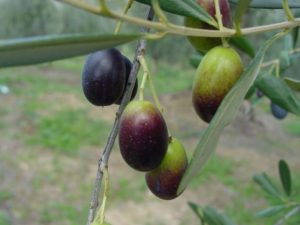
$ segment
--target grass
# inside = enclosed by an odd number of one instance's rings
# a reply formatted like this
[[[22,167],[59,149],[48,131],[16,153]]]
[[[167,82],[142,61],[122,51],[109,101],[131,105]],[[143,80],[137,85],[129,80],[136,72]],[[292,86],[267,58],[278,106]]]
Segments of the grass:
[[[40,213],[40,223],[43,224],[57,223],[60,224],[68,224],[77,225],[86,223],[87,211],[83,209],[87,209],[87,207],[86,206],[78,208],[72,205],[53,202],[49,203],[46,203],[43,207]]]
[[[63,153],[70,154],[76,154],[81,147],[86,146],[100,146],[104,144],[107,137],[110,126],[109,124],[100,120],[91,119],[87,116],[87,112],[83,110],[63,110],[56,113],[37,119],[32,123],[34,132],[27,137],[28,144],[36,144],[49,149]]]
[[[286,123],[284,128],[286,128],[284,129],[292,135],[300,137],[300,123],[299,119],[295,118],[293,121]]]
[[[237,185],[237,182],[233,176],[233,172],[234,170],[238,165],[237,163],[232,160],[222,157],[214,155],[213,157],[204,168],[202,172],[192,181],[191,186],[192,188],[196,188],[200,186],[201,186],[202,183],[208,182],[212,179],[215,179],[221,182],[225,185],[229,186],[233,186]]]

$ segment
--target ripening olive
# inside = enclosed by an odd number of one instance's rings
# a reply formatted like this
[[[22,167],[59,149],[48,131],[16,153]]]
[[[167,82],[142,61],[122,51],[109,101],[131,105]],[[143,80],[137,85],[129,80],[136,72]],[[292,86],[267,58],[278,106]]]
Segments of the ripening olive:
[[[121,153],[125,161],[133,168],[140,171],[150,171],[157,167],[161,162],[166,152],[168,144],[168,130],[164,119],[159,111],[151,102],[138,100],[140,101],[131,101],[126,107],[121,118],[119,134],[119,145]]]

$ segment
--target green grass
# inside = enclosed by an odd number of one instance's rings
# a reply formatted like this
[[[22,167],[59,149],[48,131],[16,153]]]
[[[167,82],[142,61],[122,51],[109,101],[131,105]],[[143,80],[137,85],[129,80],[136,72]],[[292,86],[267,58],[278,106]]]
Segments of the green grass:
[[[136,202],[142,202],[144,198],[144,195],[147,189],[145,179],[143,175],[142,175],[135,178],[134,183],[133,181],[126,178],[123,178],[118,181],[118,187],[112,190],[111,189],[111,193],[114,193],[114,196],[117,196],[117,200],[120,201],[120,199],[124,201],[129,200],[133,200]],[[113,196],[112,195],[112,200],[114,200]],[[134,194],[131,193],[134,191]]]
[[[233,176],[233,172],[234,170],[238,165],[235,161],[225,158],[218,156],[213,156],[213,157],[204,168],[202,172],[200,173],[198,177],[194,178],[190,185],[192,188],[196,188],[200,186],[201,186],[202,183],[207,182],[214,178],[221,182],[225,185],[230,186],[234,186],[238,185],[236,180]]]
[[[300,123],[299,118],[297,121],[296,119],[292,121],[285,124],[285,128],[287,131],[288,132],[293,135],[298,136],[300,137]]]
[[[193,76],[195,72],[195,70],[191,69],[184,69],[179,67],[175,65],[173,66],[168,65],[170,64],[161,64],[160,66],[159,64],[159,69],[153,78],[156,90],[161,94],[172,93],[177,93],[181,91],[187,90],[191,90],[192,85],[193,81]]]
[[[75,57],[75,58],[64,60],[62,60],[56,61],[50,64],[47,64],[48,67],[59,70],[67,71],[79,74],[81,74],[82,71],[84,66],[85,61],[85,57]]]
[[[0,208],[0,225],[10,225],[12,224],[8,215],[4,210],[3,212]]]
[[[83,224],[86,222],[87,214],[87,210],[85,209],[89,208],[85,205],[78,208],[70,204],[66,204],[54,202],[50,202],[52,203],[45,203],[45,206],[44,204],[40,213],[40,223],[43,224],[48,224],[52,223],[59,224],[69,224],[76,225]]]
[[[33,126],[34,132],[27,137],[27,142],[29,145],[33,144],[37,145],[63,153],[70,154],[76,154],[81,147],[86,146],[100,146],[104,144],[108,135],[110,124],[109,124],[98,119],[97,120],[89,118],[86,111],[82,110],[63,110],[53,114],[43,117],[36,119],[32,124],[28,124],[28,126]]]

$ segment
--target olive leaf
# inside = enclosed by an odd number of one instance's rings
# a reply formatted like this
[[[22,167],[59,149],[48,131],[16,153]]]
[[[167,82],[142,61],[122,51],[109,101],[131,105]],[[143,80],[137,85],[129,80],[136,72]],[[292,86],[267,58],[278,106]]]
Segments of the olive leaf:
[[[277,188],[273,183],[269,177],[266,173],[259,173],[261,174],[256,174],[253,176],[253,180],[267,193],[272,196],[280,199],[282,196],[278,189]]]
[[[272,206],[262,210],[255,214],[256,217],[261,218],[270,217],[275,215],[285,210],[288,207],[285,205],[275,205],[277,206]]]
[[[258,77],[255,82],[255,86],[260,90],[273,102],[288,111],[295,114],[296,115],[300,116],[300,100],[298,97],[281,78],[278,78],[274,76],[267,73],[263,73],[258,76]]]
[[[283,78],[287,85],[292,89],[296,91],[300,92],[300,80],[293,78],[289,77],[285,77]]]
[[[197,68],[199,65],[203,57],[204,56],[198,53],[193,55],[192,55],[189,60],[190,64],[194,67]]]
[[[83,55],[95,51],[116,46],[122,44],[138,39],[143,36],[140,34],[101,35],[102,34],[73,34],[69,35],[55,35],[26,38],[14,39],[0,41],[0,67],[6,67],[36,64],[76,56]]]
[[[216,26],[217,24],[214,18],[199,4],[194,0],[159,0],[159,3],[162,9],[168,12],[184,16],[189,16],[204,22],[213,26]],[[152,0],[135,0],[135,1],[146,4],[151,5]]]
[[[182,179],[179,187],[176,193],[181,193],[187,186],[194,177],[198,175],[200,171],[207,162],[216,149],[216,145],[223,130],[235,117],[238,112],[239,108],[242,103],[244,98],[257,76],[260,70],[261,65],[263,61],[265,53],[272,44],[279,38],[286,34],[285,32],[281,32],[274,36],[263,44],[259,50],[256,56],[252,61],[233,88],[229,92],[224,98],[208,128],[205,131],[194,151],[193,156],[185,173]]]
[[[282,0],[252,0],[252,1],[249,6],[249,7],[256,8],[276,9],[282,9]],[[300,4],[299,0],[289,0],[288,3],[290,8],[300,8]],[[242,0],[229,0],[231,4],[237,4]]]
[[[288,165],[284,160],[280,160],[279,163],[278,168],[279,166],[279,173],[281,181],[281,183],[285,192],[287,196],[290,196],[292,191],[292,183],[290,170]]]
[[[250,42],[246,37],[242,36],[238,36],[230,38],[229,43],[234,46],[248,55],[253,58],[255,56],[255,52],[254,48]]]

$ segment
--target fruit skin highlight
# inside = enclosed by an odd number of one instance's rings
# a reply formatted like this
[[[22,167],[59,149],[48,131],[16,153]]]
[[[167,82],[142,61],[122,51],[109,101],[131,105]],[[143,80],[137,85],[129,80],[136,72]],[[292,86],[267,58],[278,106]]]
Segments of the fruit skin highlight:
[[[119,145],[122,156],[129,166],[139,171],[150,171],[157,167],[163,159],[168,147],[168,132],[166,123],[163,117],[157,108],[149,101],[131,101],[126,107],[121,118],[119,134]]]
[[[125,72],[126,78],[125,83],[127,84],[130,74],[132,68],[132,64],[130,60],[125,56],[123,56],[123,58],[125,65]],[[136,80],[133,90],[131,95],[130,100],[134,99],[137,93],[138,87],[138,80]],[[125,93],[126,89],[126,87],[125,87],[123,92],[120,98],[116,100],[115,104],[116,104],[120,105],[123,97]]]
[[[171,138],[168,148],[167,152],[161,164],[156,168],[152,171],[146,173],[145,177],[147,185],[153,194],[162,199],[166,200],[170,200],[177,197],[182,193],[176,194],[181,180],[187,167],[188,163],[186,152],[182,144],[176,138]]]
[[[193,94],[192,99],[194,108],[196,112],[205,122],[209,123],[213,117],[222,101],[225,96],[233,86],[239,78],[243,72],[243,65],[240,57],[234,49],[226,47],[218,46],[209,51],[203,58],[196,72],[195,81],[194,79],[192,94]]]
[[[187,37],[189,41],[196,50],[201,53],[205,53],[211,49],[212,48],[221,44],[222,43],[220,38],[198,37],[193,36],[189,36]],[[229,28],[231,24],[230,7],[228,0],[219,0],[220,7],[220,11],[222,15],[222,21],[224,26]],[[216,29],[216,28],[201,21],[191,17],[185,17],[185,26],[192,28],[207,29]],[[196,0],[196,2],[202,6],[212,17],[216,19],[215,14],[215,9],[214,0]]]
[[[120,98],[124,90],[126,77],[125,70],[125,64],[122,55],[117,49],[113,48],[100,51],[90,54],[87,58],[84,68],[82,76],[82,86],[84,94],[88,101],[94,105],[99,106],[105,106],[113,104],[116,100]]]

